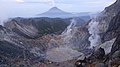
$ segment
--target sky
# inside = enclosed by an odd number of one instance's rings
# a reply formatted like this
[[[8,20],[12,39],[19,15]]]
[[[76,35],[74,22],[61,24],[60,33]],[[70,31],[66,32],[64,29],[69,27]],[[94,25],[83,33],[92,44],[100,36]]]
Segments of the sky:
[[[106,7],[115,2],[115,0],[0,0],[0,19],[8,18],[8,17],[23,16],[31,16],[39,14],[45,12],[51,8],[51,7],[55,6],[67,12],[77,12],[75,13],[84,12],[94,12],[101,11]]]

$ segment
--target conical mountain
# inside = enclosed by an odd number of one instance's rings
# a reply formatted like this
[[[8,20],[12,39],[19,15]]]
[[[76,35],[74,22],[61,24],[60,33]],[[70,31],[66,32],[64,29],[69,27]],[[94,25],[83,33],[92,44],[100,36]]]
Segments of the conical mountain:
[[[70,13],[64,11],[56,7],[52,7],[52,8],[48,10],[48,11],[41,14],[37,14],[39,15],[37,16],[44,17],[57,18],[67,18],[75,16],[74,15]]]

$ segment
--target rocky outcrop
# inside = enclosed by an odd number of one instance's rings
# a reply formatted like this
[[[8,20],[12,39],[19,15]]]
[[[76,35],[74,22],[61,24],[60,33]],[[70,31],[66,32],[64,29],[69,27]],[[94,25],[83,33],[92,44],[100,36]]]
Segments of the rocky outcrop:
[[[119,20],[118,21],[119,17],[116,17],[120,15],[119,11],[120,12],[120,0],[117,0],[115,3],[109,6],[110,6],[105,8],[105,12],[104,12],[106,16],[106,18],[104,17],[105,20],[107,20],[105,21],[105,25],[107,25],[106,31],[103,32],[101,36],[101,38],[102,38],[103,42],[108,41],[116,37],[117,35],[116,35],[118,29],[115,28],[118,28],[118,26],[115,25],[119,25]],[[117,23],[114,23],[114,22],[117,22]],[[113,32],[113,29],[114,29],[114,32]],[[107,18],[109,18],[108,20]],[[115,29],[117,30],[115,31]],[[114,28],[113,28],[114,25]],[[104,26],[104,25],[103,25]],[[112,31],[111,30],[112,30]],[[110,31],[111,31],[111,32]]]
[[[120,6],[119,8],[120,4],[120,1],[118,0],[115,2],[115,3],[105,8],[105,10],[103,11],[94,18],[92,20],[90,23],[94,24],[95,21],[96,26],[95,24],[96,27],[94,28],[98,28],[93,30],[98,30],[93,32],[98,35],[99,35],[100,38],[98,39],[101,39],[101,43],[98,44],[100,44],[106,42],[104,41],[108,41],[114,38],[115,38],[116,35],[112,36],[112,37],[108,35],[108,37],[106,33],[109,29],[109,25],[111,24],[111,21],[113,18],[114,17],[119,13],[120,9],[119,10]],[[110,34],[114,34],[112,33],[107,33]],[[98,31],[98,32],[97,33],[97,31]]]
[[[10,57],[22,56],[19,54],[23,52],[22,51],[23,49],[17,46],[16,46],[13,44],[6,41],[0,41],[0,55],[2,55],[9,58]]]
[[[107,32],[106,32],[104,37],[105,37],[105,39],[113,39],[113,42],[112,42],[112,40],[109,41],[109,44],[104,44],[107,43],[108,41],[106,42],[106,40],[105,40],[105,43],[101,45],[100,46],[95,52],[93,52],[93,54],[90,57],[87,58],[88,59],[88,62],[86,64],[90,62],[91,62],[90,65],[93,64],[95,65],[95,67],[99,67],[100,66],[100,67],[105,67],[106,65],[107,67],[114,67],[115,66],[118,67],[120,65],[120,25],[119,24],[120,24],[120,14],[119,14],[119,11],[118,14],[111,19],[110,23],[109,23],[109,26]],[[106,48],[103,49],[100,48],[103,47],[103,45],[105,46],[108,46],[109,45],[111,48],[110,49],[112,49],[109,51],[110,52],[105,55],[105,52],[106,52]],[[114,43],[112,45],[110,44],[110,41],[111,41],[111,43]],[[116,38],[116,39],[113,39],[113,38]],[[104,52],[104,49],[105,49],[105,52]],[[107,38],[106,38],[107,37]],[[110,45],[111,45],[111,46]],[[88,65],[89,65],[89,64]]]
[[[119,28],[120,22],[119,3],[120,1],[118,0],[114,4],[106,8],[99,16],[95,18],[93,22],[90,23],[96,24],[96,22],[98,26],[92,27],[91,28],[95,30],[95,31],[92,32],[96,34],[96,29],[97,30],[99,30],[97,34],[98,35],[100,35],[101,39],[103,44],[99,46],[98,47],[95,51],[91,50],[89,47],[90,42],[88,41],[90,36],[88,28],[89,28],[89,24],[87,24],[81,23],[77,25],[76,26],[74,22],[70,24],[70,20],[71,18],[66,19],[54,18],[16,18],[10,19],[6,24],[5,22],[5,27],[1,26],[0,27],[0,59],[2,59],[5,61],[7,58],[4,57],[16,58],[21,57],[23,62],[25,57],[28,61],[38,62],[40,62],[44,60],[45,59],[55,62],[62,62],[66,61],[71,60],[76,57],[78,57],[80,52],[84,53],[84,55],[88,55],[92,53],[93,51],[93,54],[85,59],[82,60],[82,62],[85,61],[84,63],[90,66],[92,65],[96,67],[102,67],[109,66],[120,65],[119,63],[120,57],[119,59],[120,53],[120,35],[118,35],[120,31],[120,26]],[[77,18],[74,18],[78,21],[81,19]],[[63,32],[64,30],[65,32],[65,33]],[[109,49],[106,48],[110,47],[109,48]],[[94,28],[99,28],[97,29]],[[81,62],[81,61],[77,61],[80,62]],[[112,45],[112,49],[111,47]]]
[[[16,33],[21,36],[28,38],[36,38],[40,37],[44,35],[51,34],[61,34],[67,27],[70,23],[72,18],[65,19],[55,18],[12,18],[14,19],[10,19],[5,23],[5,27],[8,28]],[[78,26],[79,26],[85,23],[85,21],[79,18],[74,18],[77,20]]]
[[[87,25],[84,22],[84,20],[80,20],[82,19],[75,17],[77,18],[73,18],[77,21],[76,22],[75,28],[73,27],[75,31],[73,31],[74,35],[69,35],[73,37],[71,38],[70,39],[72,45],[73,46],[77,47],[77,49],[69,48],[68,46],[67,49],[62,47],[57,49],[56,46],[56,44],[54,47],[54,41],[52,42],[51,43],[52,39],[59,40],[61,40],[58,42],[62,42],[58,45],[64,45],[66,42],[63,43],[61,39],[58,37],[67,37],[65,36],[61,36],[61,34],[67,27],[71,22],[71,20],[72,18],[65,19],[55,18],[14,18],[10,19],[5,23],[5,27],[1,26],[0,27],[0,58],[4,60],[11,60],[12,58],[12,61],[7,62],[10,63],[16,62],[16,57],[17,59],[17,61],[22,61],[20,62],[26,61],[30,63],[42,61],[46,59],[49,60],[54,57],[54,58],[57,56],[54,56],[57,54],[58,56],[57,57],[55,61],[65,61],[73,59],[73,58],[78,56],[81,55],[77,53],[81,53],[76,50],[80,48],[82,49],[82,47],[79,46],[82,45],[82,46],[87,45],[84,48],[87,48],[89,42],[85,42],[88,41],[87,39],[89,36],[87,32],[87,28],[81,25]],[[62,56],[64,58],[56,60],[58,59],[57,58],[60,56],[58,55]],[[55,48],[54,49],[50,50],[49,47]],[[53,52],[57,50],[59,50],[61,51],[56,52]],[[80,36],[84,36],[85,37],[80,37]],[[58,54],[56,53],[60,53],[62,54]],[[69,39],[65,39],[68,40],[70,40]],[[68,42],[67,45],[69,45]],[[68,52],[71,51],[71,53]],[[8,58],[5,58],[6,57]],[[67,57],[69,58],[66,58]],[[34,62],[31,62],[32,61]]]
[[[117,13],[118,15],[118,13],[120,10],[120,0],[116,0],[116,2],[111,5],[110,6],[105,8],[107,14],[115,16]]]
[[[109,26],[107,30],[104,34],[103,39],[105,41],[110,40],[114,38],[116,38],[116,39],[113,44],[111,50],[110,55],[110,59],[112,59],[112,63],[110,64],[113,64],[120,61],[119,60],[118,56],[116,61],[115,57],[113,60],[113,56],[118,55],[116,53],[120,54],[119,53],[120,48],[119,50],[120,46],[120,34],[119,36],[120,32],[120,8],[119,10],[120,4],[120,0],[117,0],[114,4],[107,8],[106,9],[110,10],[107,12],[110,12],[114,13],[114,16],[111,20],[109,24]],[[119,65],[118,62],[117,64]]]
[[[97,35],[100,35],[102,42],[98,44],[102,44],[103,45],[99,45],[99,47],[93,52],[94,53],[85,60],[88,62],[84,63],[88,66],[99,67],[118,67],[120,64],[120,8],[119,10],[120,6],[120,0],[117,0],[115,3],[110,6],[105,8],[106,9],[93,20],[97,21],[92,23],[95,24],[93,23],[97,23],[97,26],[93,27],[93,28],[97,27],[95,28],[99,28],[94,30],[97,30],[98,31],[97,33],[95,32]],[[108,47],[109,49],[109,50],[107,49]]]
[[[113,43],[115,42],[116,38],[113,39],[109,41],[106,41],[106,42],[102,44],[95,48],[97,49],[101,47],[102,48],[106,51],[105,52],[106,55],[110,53],[112,48]]]
[[[116,51],[120,50],[120,35],[118,35],[118,38],[117,36],[116,40],[113,45],[111,51],[112,54]]]
[[[115,42],[114,43],[112,47],[111,52],[109,56],[109,60],[108,58],[110,66],[119,66],[120,64],[120,35],[118,35]]]
[[[120,12],[114,17],[113,18],[110,23],[107,31],[104,35],[104,40],[109,39],[111,39],[117,37],[120,32]]]
[[[27,59],[28,60],[29,58],[30,62],[32,59],[32,61],[37,59],[39,61],[43,59],[43,55],[42,57],[41,55],[45,54],[45,51],[47,48],[45,43],[47,43],[47,39],[44,38],[43,40],[42,38],[37,40],[24,38],[25,37],[21,37],[15,33],[11,30],[6,28],[7,27],[0,26],[0,60],[1,58],[0,64],[7,64],[14,63],[16,61],[16,57],[20,62],[20,60],[23,61]],[[39,49],[36,49],[36,47],[39,47]],[[39,60],[38,58],[39,56]],[[35,52],[32,52],[33,51]]]
[[[91,35],[89,38],[91,46],[97,46],[107,41],[109,41],[116,37],[116,33],[115,36],[114,34],[109,32],[107,35],[106,32],[108,31],[112,21],[111,21],[113,18],[114,17],[119,13],[119,9],[120,3],[119,5],[119,0],[117,0],[115,3],[110,6],[106,7],[104,11],[103,11],[91,20],[91,21],[88,26],[89,26],[88,31],[89,29],[89,32]],[[110,33],[111,34],[114,36],[111,37]]]
[[[19,35],[22,36],[29,38],[37,38],[44,35],[49,34],[54,34],[54,33],[58,34],[62,32],[67,26],[69,24],[69,20],[67,21],[68,20],[64,21],[63,19],[57,19],[59,18],[54,19],[50,18],[52,19],[48,18],[27,18],[29,19],[25,18],[27,19],[23,18],[13,18],[15,19],[11,19],[5,23],[5,27],[9,28],[10,29]]]
[[[71,39],[70,40],[70,44],[68,45],[73,44],[72,48],[76,49],[77,51],[77,48],[79,52],[80,51],[86,54],[90,54],[88,53],[92,51],[87,48],[90,47],[90,43],[88,39],[90,35],[88,32],[87,28],[87,24],[86,24],[82,26],[77,28],[76,29],[75,33],[73,34]]]

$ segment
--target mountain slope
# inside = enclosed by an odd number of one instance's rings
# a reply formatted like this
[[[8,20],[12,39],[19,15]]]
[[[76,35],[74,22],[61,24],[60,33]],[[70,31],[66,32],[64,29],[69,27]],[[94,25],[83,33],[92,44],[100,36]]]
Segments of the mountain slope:
[[[120,63],[120,57],[119,59],[120,55],[120,8],[119,10],[120,6],[119,8],[120,4],[120,0],[117,0],[115,3],[105,9],[103,12],[93,19],[91,20],[95,20],[89,23],[95,24],[91,27],[92,29],[93,34],[94,32],[94,35],[92,34],[93,40],[90,42],[94,41],[95,42],[94,40],[94,36],[98,36],[101,37],[96,41],[101,43],[95,43],[95,44],[97,48],[96,49],[93,53],[88,59],[90,60],[91,58],[92,63],[90,64],[96,63],[95,65],[96,67],[101,66],[99,67],[103,66],[102,67],[108,66],[107,67],[111,66],[109,67],[115,67],[113,66],[119,67]],[[98,29],[93,29],[96,28]],[[102,58],[99,57],[101,56]],[[97,44],[99,45],[96,45]]]
[[[104,39],[111,39],[117,37],[120,32],[120,12],[114,17],[113,18],[110,23],[108,29],[104,35]]]
[[[38,14],[39,18],[41,15],[41,17],[45,17],[56,18],[56,17],[63,18],[69,18],[75,16],[73,14],[63,11],[56,7],[54,7],[50,9],[46,12],[41,14]]]
[[[119,16],[120,12],[120,0],[117,0],[115,3],[105,9],[106,12],[104,13],[108,16],[105,17],[110,19],[107,19],[106,23],[107,25],[106,31],[104,32],[102,36],[101,35],[102,40],[106,41],[111,40],[111,39],[116,37],[117,35],[116,34],[119,29],[119,17],[116,16]],[[116,20],[116,24],[115,22]],[[110,33],[110,31],[111,31],[111,32]],[[113,31],[114,31],[114,32],[113,33]]]
[[[27,18],[29,19],[25,18],[27,19],[23,18],[14,18],[10,20],[5,23],[5,27],[6,27],[12,30],[16,33],[20,35],[21,36],[23,36],[29,38],[37,38],[44,35],[49,34],[54,34],[52,33],[60,34],[67,26],[68,24],[69,26],[69,20],[70,22],[69,18],[67,21],[67,18],[64,22],[64,19],[58,19],[60,18],[56,19],[58,18],[53,19],[51,18],[52,19],[48,18]]]

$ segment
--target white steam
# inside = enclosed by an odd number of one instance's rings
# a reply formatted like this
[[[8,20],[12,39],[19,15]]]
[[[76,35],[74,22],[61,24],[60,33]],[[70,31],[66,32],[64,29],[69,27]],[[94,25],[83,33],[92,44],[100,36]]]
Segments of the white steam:
[[[73,37],[74,33],[75,35],[76,30],[77,30],[75,26],[77,25],[75,24],[77,24],[75,19],[73,19],[72,18],[71,23],[67,28],[61,35],[62,39],[61,38],[62,43],[71,47],[72,46],[74,45],[70,43],[72,42],[70,41]]]
[[[1,14],[2,17],[0,19],[0,25],[4,26],[4,21],[5,23],[8,19],[8,17],[6,16],[2,16]]]
[[[62,34],[63,35],[67,35],[72,33],[72,31],[76,24],[76,21],[73,19],[72,19],[70,24],[67,28]]]
[[[77,57],[83,54],[83,53],[76,51],[78,50],[73,49],[73,47],[71,47],[75,44],[71,44],[70,40],[71,40],[73,36],[76,31],[75,28],[76,30],[75,25],[76,27],[76,22],[73,18],[71,21],[71,23],[64,32],[60,35],[61,37],[62,38],[58,40],[52,39],[51,40],[50,48],[51,47],[53,48],[49,49],[48,48],[47,55],[46,59],[47,59],[54,62],[61,62],[69,60],[71,60],[75,57]]]
[[[90,44],[90,48],[96,47],[97,46],[101,44],[101,39],[99,33],[100,33],[99,26],[99,22],[96,21],[95,18],[92,20],[91,21],[89,24],[89,29],[88,30],[91,35],[89,38]]]

